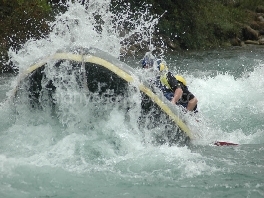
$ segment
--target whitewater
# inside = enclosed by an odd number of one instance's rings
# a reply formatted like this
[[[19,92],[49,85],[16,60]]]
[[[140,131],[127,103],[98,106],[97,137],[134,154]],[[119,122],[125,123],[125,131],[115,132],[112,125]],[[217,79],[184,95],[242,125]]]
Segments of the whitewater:
[[[0,197],[10,198],[17,197],[25,198],[34,197],[142,197],[248,197],[253,198],[264,197],[264,135],[264,88],[264,65],[263,48],[255,46],[212,50],[179,52],[172,54],[164,52],[164,56],[170,70],[185,77],[190,90],[198,98],[199,122],[192,120],[188,123],[190,127],[199,137],[187,146],[156,145],[151,143],[151,130],[137,126],[141,100],[139,92],[131,91],[127,102],[134,105],[128,112],[122,105],[103,101],[91,101],[84,98],[82,92],[78,91],[76,82],[67,73],[57,74],[50,63],[50,75],[58,75],[62,80],[56,96],[57,100],[56,108],[32,109],[25,103],[23,97],[17,105],[9,101],[20,76],[1,74],[0,79],[0,127]],[[136,20],[130,18],[129,6],[118,14],[111,13],[110,1],[99,1],[91,1],[85,6],[78,2],[74,3],[68,2],[66,12],[58,14],[55,20],[49,24],[53,31],[45,38],[38,40],[29,39],[19,51],[9,50],[9,57],[21,74],[32,64],[52,54],[70,47],[97,48],[129,64],[138,74],[143,73],[140,62],[141,56],[120,57],[121,42],[124,38],[119,36],[120,25],[128,21],[135,26],[125,38],[139,31],[142,35],[142,41],[148,42],[150,51],[156,49],[149,39],[158,21],[158,17],[149,17],[147,8],[137,12],[140,17]],[[215,141],[226,141],[238,143],[240,145],[219,147],[211,144]],[[98,23],[93,16],[100,15],[102,22],[98,30]],[[62,85],[66,81],[72,85],[66,88]]]

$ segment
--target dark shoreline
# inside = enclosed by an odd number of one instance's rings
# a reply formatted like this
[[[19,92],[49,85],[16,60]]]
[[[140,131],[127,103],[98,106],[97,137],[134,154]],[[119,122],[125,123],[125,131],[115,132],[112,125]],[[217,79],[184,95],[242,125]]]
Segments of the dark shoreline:
[[[161,31],[154,32],[153,38],[149,38],[155,45],[156,49],[156,53],[160,53],[161,49],[165,49],[165,53],[174,54],[196,51],[212,50],[235,46],[243,48],[253,45],[263,47],[264,45],[264,2],[258,1],[251,2],[247,0],[242,0],[235,3],[232,1],[215,1],[218,5],[222,6],[219,13],[219,8],[214,10],[215,5],[207,1],[202,0],[199,4],[199,11],[193,1],[181,2],[187,6],[180,9],[182,5],[176,3],[168,7],[170,3],[165,0],[162,4],[155,0],[146,0],[138,2],[130,1],[132,12],[141,9],[149,9],[151,15],[155,15],[159,16],[165,12],[164,16],[161,17],[156,28]],[[9,62],[7,53],[9,49],[19,50],[28,39],[38,39],[45,38],[51,30],[45,21],[53,21],[55,16],[59,13],[65,12],[68,7],[64,4],[59,4],[58,1],[50,0],[46,2],[38,0],[33,3],[30,1],[26,1],[21,4],[16,0],[11,0],[3,3],[0,7],[0,25],[3,25],[0,29],[0,56],[1,54],[0,69],[1,73],[12,73],[16,72],[13,68],[13,63]],[[138,40],[138,35],[133,35],[129,38],[124,39],[123,48],[119,50],[122,57],[138,56],[148,51],[148,42]],[[126,4],[117,3],[113,1],[112,4],[111,12],[115,13]],[[171,38],[172,32],[180,32],[186,29],[186,34],[178,37]],[[209,15],[201,16],[198,12],[208,11]],[[173,15],[173,11],[178,11],[181,10],[178,17]],[[239,17],[228,20],[235,13],[239,14]],[[215,21],[210,19],[210,13],[215,18],[220,18]],[[152,7],[147,8],[146,3],[153,3]],[[231,16],[224,15],[230,11]],[[130,30],[125,26],[124,32]],[[170,32],[165,32],[166,28]],[[119,6],[114,7],[115,3]],[[229,28],[225,29],[226,25]]]

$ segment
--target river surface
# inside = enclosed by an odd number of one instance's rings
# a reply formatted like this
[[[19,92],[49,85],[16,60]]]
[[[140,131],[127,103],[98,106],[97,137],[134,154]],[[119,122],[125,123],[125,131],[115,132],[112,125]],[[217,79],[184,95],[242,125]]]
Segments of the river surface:
[[[55,114],[48,110],[34,110],[23,103],[16,104],[16,108],[7,100],[17,81],[17,77],[3,74],[0,77],[0,98],[1,102],[0,111],[0,197],[6,198],[55,197],[68,198],[93,197],[140,197],[144,198],[163,197],[202,197],[206,198],[237,197],[257,198],[264,197],[264,91],[264,64],[263,47],[247,46],[246,47],[232,48],[204,51],[189,51],[176,54],[163,54],[170,70],[185,77],[190,90],[198,99],[200,123],[192,123],[192,128],[200,136],[188,146],[173,146],[163,145],[157,146],[143,141],[142,133],[152,133],[146,129],[142,130],[138,127],[137,120],[140,109],[140,98],[137,94],[130,98],[136,103],[134,110],[130,112],[130,119],[126,119],[125,111],[120,106],[111,104],[100,105],[90,104],[85,105],[67,100],[62,100]],[[53,31],[48,38],[37,41],[30,41],[18,52],[10,52],[10,57],[22,71],[39,59],[75,42],[76,46],[97,47],[100,40],[100,49],[118,58],[118,50],[112,50],[119,45],[110,28],[105,24],[106,31],[99,35],[91,26],[95,23],[90,21],[89,14],[80,4],[70,4],[67,12],[58,16],[54,24],[62,29],[72,28],[72,33]],[[140,57],[136,58],[131,57],[124,60],[131,66],[140,72]],[[225,141],[237,143],[237,146],[213,146],[214,141]],[[79,21],[78,26],[74,23],[66,28],[62,25],[71,19]],[[97,11],[105,7],[105,2],[97,1],[103,3],[90,8]],[[61,90],[61,95],[65,95],[65,90]]]

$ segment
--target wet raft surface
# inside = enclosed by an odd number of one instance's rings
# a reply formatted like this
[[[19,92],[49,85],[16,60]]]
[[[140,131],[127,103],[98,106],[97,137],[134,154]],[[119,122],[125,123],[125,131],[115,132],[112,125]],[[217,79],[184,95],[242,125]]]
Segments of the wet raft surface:
[[[84,93],[91,99],[96,95],[96,97],[100,97],[106,100],[110,98],[111,102],[114,104],[118,104],[122,103],[122,108],[128,111],[135,105],[128,98],[131,94],[131,90],[137,89],[125,80],[107,68],[101,65],[89,62],[81,62],[70,60],[57,60],[52,67],[50,63],[45,64],[31,72],[20,84],[16,96],[16,102],[24,102],[28,103],[30,108],[36,108],[40,109],[49,106],[56,110],[56,104],[57,102],[54,97],[58,85],[63,82],[66,90],[67,86]],[[148,95],[141,91],[141,108],[140,115],[138,119],[138,125],[143,133],[143,137],[152,136],[151,140],[146,137],[146,141],[156,145],[166,144],[171,145],[185,145],[189,144],[190,139],[169,117],[166,113],[162,111],[158,105],[150,99]],[[69,82],[62,76],[70,76],[71,82]],[[153,134],[144,134],[144,130],[145,128]],[[75,80],[74,86],[70,83]],[[50,74],[52,70],[53,75]]]

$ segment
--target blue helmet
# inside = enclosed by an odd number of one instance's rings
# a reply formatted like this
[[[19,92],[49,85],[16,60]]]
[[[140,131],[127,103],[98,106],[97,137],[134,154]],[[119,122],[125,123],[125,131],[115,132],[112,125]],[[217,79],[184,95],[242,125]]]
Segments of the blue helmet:
[[[152,52],[147,52],[142,60],[142,68],[149,68],[153,67],[155,59],[155,57],[150,53]]]

